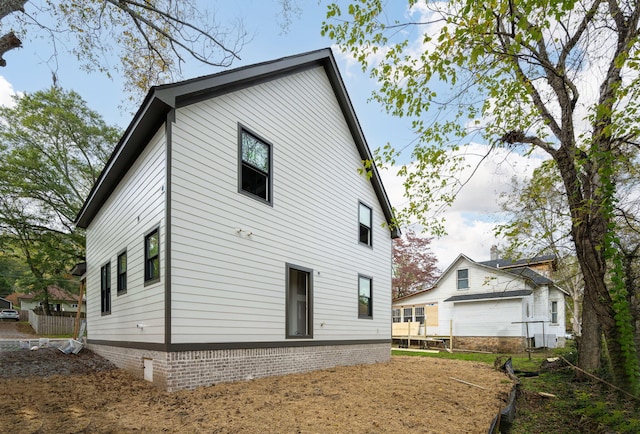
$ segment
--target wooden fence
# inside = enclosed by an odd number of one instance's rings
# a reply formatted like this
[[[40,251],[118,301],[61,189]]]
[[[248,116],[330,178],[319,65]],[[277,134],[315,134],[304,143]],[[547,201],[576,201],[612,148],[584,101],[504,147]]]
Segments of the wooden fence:
[[[55,335],[74,334],[75,317],[53,316],[38,315],[30,309],[29,314],[29,322],[37,335]]]

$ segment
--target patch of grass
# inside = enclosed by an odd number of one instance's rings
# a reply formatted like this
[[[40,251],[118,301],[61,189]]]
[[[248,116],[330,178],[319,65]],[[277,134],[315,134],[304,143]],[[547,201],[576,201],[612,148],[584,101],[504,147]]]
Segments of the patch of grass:
[[[36,334],[31,325],[28,321],[21,321],[17,323],[16,324],[16,330],[21,333],[33,335],[35,336]]]

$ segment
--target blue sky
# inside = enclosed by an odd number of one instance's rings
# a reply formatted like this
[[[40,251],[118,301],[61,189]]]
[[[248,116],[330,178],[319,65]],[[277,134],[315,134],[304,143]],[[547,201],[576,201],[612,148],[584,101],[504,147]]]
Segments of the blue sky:
[[[131,114],[137,107],[121,108],[125,99],[118,76],[111,79],[100,73],[87,74],[79,69],[77,60],[72,56],[60,55],[55,63],[51,58],[52,48],[47,40],[25,39],[23,48],[4,54],[8,65],[0,70],[0,104],[10,92],[32,92],[49,87],[52,83],[52,69],[56,69],[59,86],[77,91],[88,103],[90,107],[100,113],[107,122],[125,128],[131,119]],[[301,15],[294,18],[288,31],[284,33],[281,28],[280,4],[275,0],[248,0],[205,2],[217,12],[218,21],[232,21],[241,17],[251,39],[240,53],[241,60],[234,62],[232,68],[332,46],[333,41],[320,35],[320,28],[325,16],[326,2],[300,0]],[[492,236],[492,225],[500,217],[496,204],[496,194],[508,190],[508,182],[513,173],[489,161],[446,214],[449,236],[433,241],[432,246],[442,270],[462,252],[476,260],[488,260],[490,247],[498,242]],[[376,85],[347,57],[334,47],[334,51],[342,76],[369,145],[373,149],[392,143],[397,148],[403,148],[414,139],[408,119],[397,119],[387,115],[377,103],[367,101]],[[399,207],[404,203],[400,183],[392,170],[382,172],[386,189],[394,206]],[[183,78],[190,78],[222,71],[190,60],[183,69]],[[388,2],[398,15],[406,13],[406,2]],[[512,163],[515,173],[527,172],[531,169],[522,169],[522,161]],[[36,0],[27,3],[27,11],[40,1]],[[481,154],[483,145],[478,145]]]

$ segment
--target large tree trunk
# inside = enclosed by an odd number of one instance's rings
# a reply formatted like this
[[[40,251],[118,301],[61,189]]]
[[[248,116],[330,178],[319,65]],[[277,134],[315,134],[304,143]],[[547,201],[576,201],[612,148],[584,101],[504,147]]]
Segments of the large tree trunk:
[[[601,331],[605,336],[607,347],[607,355],[611,363],[612,373],[616,382],[621,385],[629,385],[625,367],[627,362],[623,353],[619,331],[615,318],[616,314],[611,296],[606,283],[607,269],[605,258],[605,231],[608,226],[605,217],[594,208],[574,225],[572,229],[578,260],[582,269],[585,281],[583,309],[583,338],[579,360],[581,368],[592,372],[599,368],[599,347]]]
[[[632,328],[634,336],[634,340],[638,362],[640,365],[640,300],[639,293],[637,290],[637,285],[638,279],[635,267],[636,262],[639,258],[640,246],[636,246],[634,250],[624,252],[624,259],[625,287],[626,287],[632,322]]]
[[[582,322],[582,331],[581,336],[577,338],[578,346],[578,366],[589,372],[594,372],[600,367],[601,355],[601,330],[592,301],[585,295],[583,303]]]
[[[602,166],[607,161],[597,161],[591,164],[586,163],[579,173],[574,163],[576,148],[567,140],[568,145],[561,148],[554,157],[565,186],[570,211],[573,224],[571,230],[577,257],[584,279],[584,293],[582,319],[582,336],[578,366],[588,372],[593,372],[600,368],[600,341],[602,332],[606,339],[608,354],[617,384],[628,384],[625,375],[625,361],[615,320],[615,312],[612,299],[607,286],[606,239],[610,217],[607,211],[607,199],[603,187],[605,180],[601,175],[606,172]]]

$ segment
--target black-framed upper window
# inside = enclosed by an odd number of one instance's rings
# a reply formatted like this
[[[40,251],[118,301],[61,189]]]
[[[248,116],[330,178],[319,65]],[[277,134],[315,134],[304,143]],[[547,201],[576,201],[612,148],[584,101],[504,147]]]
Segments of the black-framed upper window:
[[[101,267],[101,311],[102,315],[111,313],[111,264],[112,263],[108,262]]]
[[[127,252],[125,251],[118,255],[117,260],[117,293],[118,295],[126,293],[127,289]]]
[[[468,269],[460,269],[458,270],[457,271],[457,289],[468,289],[469,287],[469,280]]]
[[[160,244],[159,229],[156,228],[145,236],[144,254],[145,266],[145,271],[144,275],[145,283],[150,283],[159,281],[160,277]]]
[[[372,279],[368,277],[360,275],[358,277],[358,318],[373,318],[372,293]]]
[[[288,264],[287,263],[286,268],[286,338],[313,338],[313,271],[309,269]]]
[[[359,203],[359,242],[367,245],[372,247],[372,209],[362,203]]]
[[[243,192],[272,204],[272,147],[269,143],[241,127],[239,129],[239,151],[240,159],[239,170],[239,191]]]

